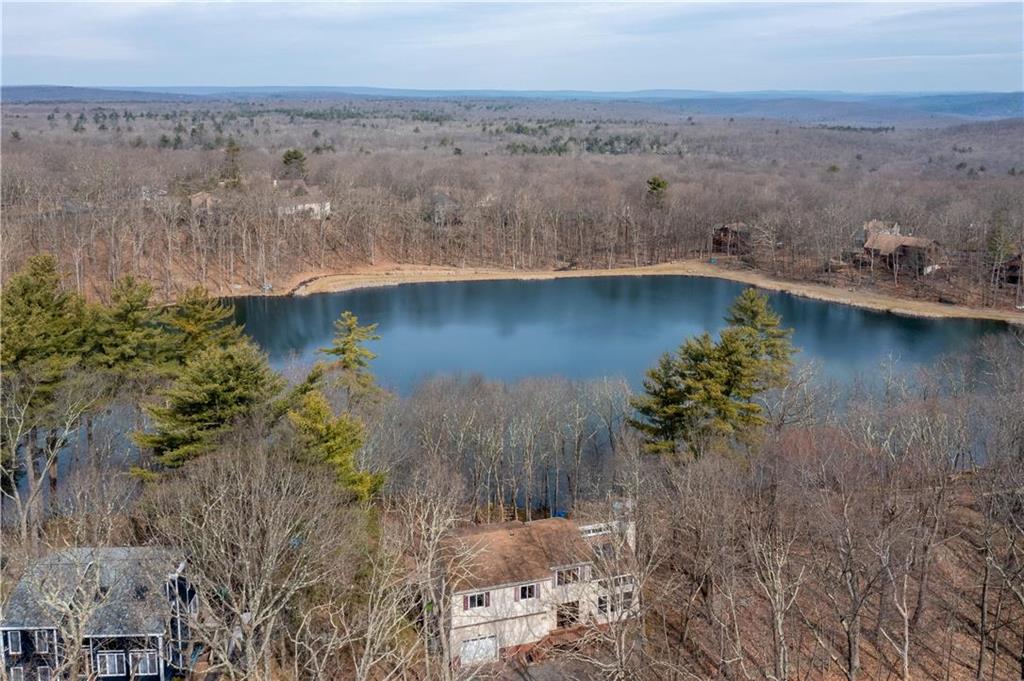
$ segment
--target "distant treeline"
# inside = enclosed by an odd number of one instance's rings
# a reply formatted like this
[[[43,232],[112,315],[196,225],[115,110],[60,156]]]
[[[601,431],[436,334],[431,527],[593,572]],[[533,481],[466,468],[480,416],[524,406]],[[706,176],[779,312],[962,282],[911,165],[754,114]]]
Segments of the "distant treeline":
[[[751,230],[744,264],[778,276],[851,286],[886,285],[885,267],[866,270],[851,267],[867,220],[898,222],[903,232],[938,240],[944,251],[939,273],[900,280],[896,293],[967,303],[1009,305],[1020,293],[1008,284],[1005,265],[1021,250],[1024,234],[1021,149],[1005,142],[1024,133],[1024,123],[1012,121],[914,129],[831,124],[812,128],[776,121],[683,116],[648,103],[427,101],[421,99],[263,106],[258,103],[190,106],[181,103],[96,106],[81,103],[5,108],[3,150],[4,272],[14,271],[33,252],[54,252],[79,292],[103,297],[119,277],[129,272],[154,282],[158,297],[169,298],[197,282],[223,294],[287,286],[312,272],[386,263],[523,268],[635,266],[689,257],[709,257],[715,225],[744,222]],[[282,152],[295,148],[310,157],[303,174],[332,204],[327,220],[280,219],[257,178],[282,175]],[[223,194],[232,208],[211,215],[193,209],[188,197],[202,190]],[[647,182],[656,176],[667,184],[654,192]],[[228,160],[229,140],[239,148]]]

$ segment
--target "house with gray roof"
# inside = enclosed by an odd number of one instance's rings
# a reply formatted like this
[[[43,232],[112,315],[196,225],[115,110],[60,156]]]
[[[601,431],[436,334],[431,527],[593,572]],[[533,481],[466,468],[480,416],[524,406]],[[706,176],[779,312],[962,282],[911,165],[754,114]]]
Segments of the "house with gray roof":
[[[185,577],[186,562],[181,555],[167,549],[150,547],[74,547],[53,553],[31,563],[0,611],[0,645],[6,678],[12,681],[49,681],[60,678],[108,679],[112,681],[135,679],[168,679],[191,668],[194,657],[189,625],[199,610],[195,592]]]

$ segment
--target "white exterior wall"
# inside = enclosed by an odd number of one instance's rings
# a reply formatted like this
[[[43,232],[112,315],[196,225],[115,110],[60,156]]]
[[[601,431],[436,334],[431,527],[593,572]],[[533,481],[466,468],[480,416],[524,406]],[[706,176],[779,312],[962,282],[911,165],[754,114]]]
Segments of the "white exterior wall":
[[[318,219],[328,217],[331,211],[331,205],[329,201],[327,202],[317,202],[281,207],[277,208],[279,217],[303,213],[308,213],[313,217]]]
[[[572,584],[556,586],[554,572],[548,581],[539,582],[540,598],[515,601],[515,595],[521,585],[507,586],[489,589],[490,606],[463,610],[464,596],[485,591],[459,593],[452,598],[450,649],[452,656],[458,657],[464,641],[491,636],[495,636],[498,650],[538,642],[557,629],[557,606],[562,603],[579,601],[579,624],[603,624],[623,618],[624,614],[617,612],[603,614],[598,611],[598,596],[632,589],[634,593],[632,611],[636,612],[638,595],[632,585],[613,587],[608,591],[599,588],[597,580],[592,578],[592,568],[584,565],[582,581]]]
[[[457,594],[453,597],[451,607],[451,654],[458,657],[462,641],[489,636],[496,636],[498,649],[539,641],[555,629],[555,607],[553,579],[538,583],[540,592],[539,598],[516,601],[515,596],[521,584],[490,589],[490,606],[463,610],[464,596],[471,592]]]

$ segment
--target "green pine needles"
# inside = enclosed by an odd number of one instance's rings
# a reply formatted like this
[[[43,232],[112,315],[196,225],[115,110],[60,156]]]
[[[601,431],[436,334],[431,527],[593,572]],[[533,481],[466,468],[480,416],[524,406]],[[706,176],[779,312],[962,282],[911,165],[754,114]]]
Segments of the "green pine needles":
[[[147,406],[145,410],[154,425],[153,433],[135,433],[134,439],[139,446],[151,449],[159,462],[168,467],[176,467],[213,449],[238,420],[254,414],[262,407],[269,407],[272,401],[284,388],[284,380],[270,368],[263,353],[250,342],[240,341],[224,347],[212,346],[203,350],[187,362],[177,379],[161,393],[163,404]]]
[[[732,436],[741,439],[764,423],[761,407],[754,399],[761,393],[784,384],[789,374],[795,350],[790,341],[791,330],[782,328],[780,317],[769,308],[766,295],[748,288],[733,303],[726,318],[728,325],[720,334],[717,342],[707,333],[685,340],[676,352],[664,354],[647,373],[643,383],[644,393],[631,401],[637,413],[630,423],[643,434],[648,452],[667,454],[687,454],[696,459],[704,455],[716,438]]]

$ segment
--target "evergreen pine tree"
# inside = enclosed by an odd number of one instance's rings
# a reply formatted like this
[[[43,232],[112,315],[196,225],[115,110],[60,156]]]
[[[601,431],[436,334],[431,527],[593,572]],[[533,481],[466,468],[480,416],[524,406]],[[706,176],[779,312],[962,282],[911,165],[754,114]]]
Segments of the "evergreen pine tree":
[[[631,403],[639,417],[630,419],[630,424],[644,435],[648,451],[652,453],[676,453],[677,439],[685,430],[687,398],[677,370],[676,357],[670,353],[664,353],[659,359],[657,365],[648,370],[643,381],[644,393],[631,399]]]
[[[22,270],[17,273],[4,285],[0,299],[0,312],[2,319],[0,326],[0,361],[6,371],[30,371],[45,384],[54,381],[78,361],[82,348],[82,332],[84,304],[80,297],[64,290],[55,259],[49,255],[38,255],[30,258]]]
[[[135,432],[134,439],[139,446],[151,448],[159,461],[167,467],[176,467],[211,450],[237,420],[252,415],[262,408],[268,407],[283,388],[283,381],[269,366],[265,356],[250,341],[244,340],[225,347],[209,346],[186,363],[180,375],[162,394],[164,404],[157,406],[150,406],[145,409],[155,425],[152,433]]]
[[[718,417],[717,432],[721,434],[740,434],[752,427],[764,424],[760,406],[752,399],[763,390],[761,378],[765,367],[757,356],[757,343],[755,334],[745,328],[729,327],[722,331],[713,352],[717,373],[714,378],[716,386],[720,386],[720,393],[713,407]]]
[[[376,494],[383,483],[383,476],[357,469],[354,457],[363,444],[365,435],[362,423],[347,413],[335,417],[327,400],[320,391],[312,391],[305,394],[298,407],[288,413],[289,420],[298,435],[300,447],[299,457],[302,462],[312,464],[326,464],[335,470],[340,484],[358,499],[364,501]]]
[[[30,397],[25,407],[32,412],[33,423],[44,424],[48,422],[47,413],[60,389],[71,379],[70,372],[79,363],[82,350],[82,322],[84,306],[80,297],[64,290],[55,259],[49,255],[38,255],[30,258],[22,269],[3,286],[0,296],[0,395],[4,400],[6,409],[8,398],[17,392],[14,387],[16,383],[22,382],[31,386]],[[12,484],[12,480],[6,476],[15,473],[15,454],[23,443],[11,441],[8,429],[3,427],[0,431],[0,470],[5,474],[0,485]]]
[[[660,205],[663,200],[668,188],[668,182],[659,176],[653,176],[646,181],[647,189],[647,196],[656,203]]]
[[[794,350],[789,340],[790,330],[781,328],[779,317],[767,307],[767,297],[751,289],[744,292],[734,303],[727,318],[729,326],[722,331],[716,343],[707,333],[685,341],[675,353],[663,355],[656,367],[648,371],[643,393],[631,401],[638,414],[630,423],[644,434],[648,451],[659,453],[679,453],[681,445],[696,459],[706,452],[713,438],[722,436],[742,438],[764,422],[756,396],[767,389],[781,385],[790,369]]]
[[[287,149],[282,156],[282,162],[284,169],[284,174],[285,178],[298,179],[306,178],[306,158],[303,152],[299,149]]]
[[[222,179],[231,187],[236,187],[240,185],[241,181],[241,170],[239,160],[241,149],[237,143],[233,136],[228,138],[225,148],[225,154],[224,163],[221,174]]]
[[[176,304],[167,308],[164,312],[162,321],[171,332],[172,354],[175,359],[183,363],[204,349],[215,346],[224,347],[237,342],[241,339],[241,328],[231,320],[233,313],[229,306],[210,296],[203,287],[199,286],[187,290]]]
[[[132,380],[166,372],[170,351],[169,339],[165,331],[160,325],[161,312],[150,305],[152,288],[148,283],[136,281],[132,276],[126,276],[116,282],[111,293],[111,304],[104,308],[94,308],[96,356],[91,359],[100,367],[110,371],[120,378]]]
[[[378,390],[373,374],[368,370],[369,364],[377,355],[365,347],[365,343],[381,338],[376,333],[377,323],[360,327],[357,316],[346,310],[335,323],[336,333],[329,348],[322,348],[320,352],[337,358],[328,364],[327,369],[338,373],[340,384],[345,388],[348,401],[361,399],[372,395]]]
[[[781,318],[768,306],[768,297],[752,288],[744,290],[731,306],[726,321],[731,327],[751,335],[747,340],[753,359],[757,365],[756,387],[760,390],[777,387],[784,381],[792,366],[792,356],[796,352],[791,342],[792,330],[781,327]]]

